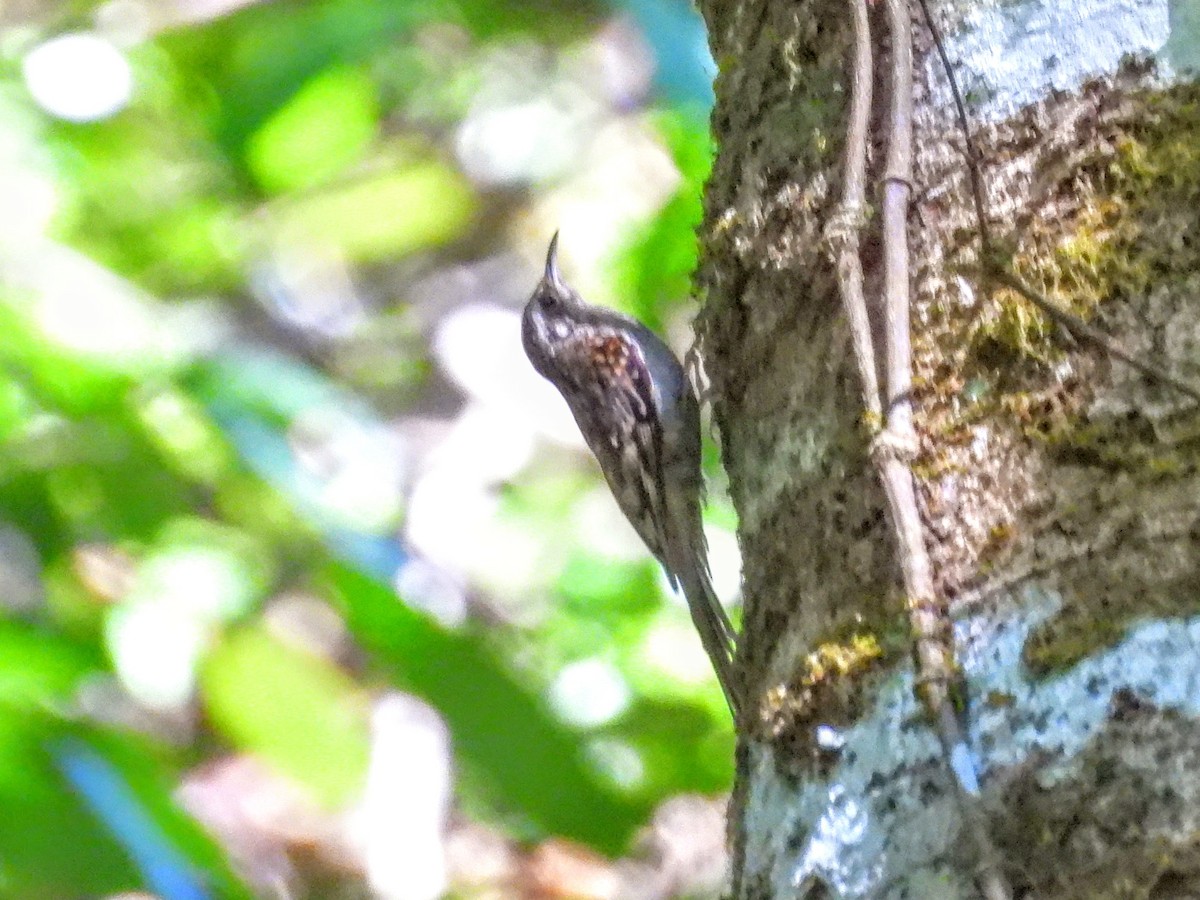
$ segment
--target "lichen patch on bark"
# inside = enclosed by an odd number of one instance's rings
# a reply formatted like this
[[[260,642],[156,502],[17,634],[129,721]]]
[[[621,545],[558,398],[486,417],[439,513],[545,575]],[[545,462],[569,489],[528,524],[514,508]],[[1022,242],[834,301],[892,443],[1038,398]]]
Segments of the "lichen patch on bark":
[[[1003,289],[984,296],[978,281],[962,285],[974,262],[969,242],[951,250],[960,224],[935,203],[929,215],[940,227],[920,233],[931,255],[920,303],[921,408],[925,451],[918,465],[939,574],[947,594],[972,596],[969,586],[1039,574],[1068,598],[1062,613],[1035,633],[1026,659],[1043,671],[1068,665],[1100,646],[1111,645],[1131,623],[1148,616],[1190,614],[1200,607],[1200,528],[1194,509],[1200,496],[1200,416],[1191,400],[1155,383],[1053,326],[1021,298]],[[1190,84],[1163,90],[1149,84],[1145,67],[1132,66],[1110,80],[1090,83],[1078,96],[1055,98],[981,134],[999,204],[1024,211],[1007,235],[1015,270],[1060,306],[1103,328],[1127,348],[1184,377],[1200,372],[1196,281],[1200,249],[1200,90]],[[940,154],[934,151],[926,168],[936,172]]]

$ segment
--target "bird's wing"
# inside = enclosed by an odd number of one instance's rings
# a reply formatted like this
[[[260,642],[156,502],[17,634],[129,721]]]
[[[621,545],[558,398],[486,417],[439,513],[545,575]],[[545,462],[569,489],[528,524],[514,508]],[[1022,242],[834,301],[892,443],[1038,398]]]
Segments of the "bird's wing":
[[[618,332],[591,328],[577,337],[571,352],[587,356],[582,365],[572,366],[573,371],[587,373],[586,382],[576,385],[577,402],[569,403],[583,434],[595,456],[622,511],[654,555],[665,564],[667,510],[663,479],[664,454],[663,439],[651,374],[638,347]]]

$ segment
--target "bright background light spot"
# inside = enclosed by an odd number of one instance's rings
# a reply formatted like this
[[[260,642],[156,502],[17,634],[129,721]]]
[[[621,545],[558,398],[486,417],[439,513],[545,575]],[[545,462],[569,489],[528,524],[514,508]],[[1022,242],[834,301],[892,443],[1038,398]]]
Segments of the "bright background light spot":
[[[228,620],[243,612],[251,601],[253,590],[251,576],[235,556],[218,548],[198,546],[180,546],[169,548],[150,557],[138,572],[137,583],[128,599],[131,604],[170,605],[181,613],[202,620]]]
[[[630,701],[630,691],[623,677],[610,663],[594,658],[571,663],[560,670],[550,689],[550,701],[560,718],[577,726],[594,727],[610,721],[626,709]]]
[[[212,629],[207,623],[179,609],[163,604],[140,603],[118,606],[106,621],[106,641],[118,676],[130,694],[146,707],[163,711],[180,709],[191,700],[195,684],[195,665]]]
[[[127,105],[132,96],[133,78],[128,62],[118,49],[106,40],[93,33],[72,33],[53,38],[37,46],[25,56],[22,68],[26,86],[37,103],[49,114],[73,122],[92,122],[112,116]]]
[[[619,787],[626,789],[635,789],[645,780],[645,762],[636,748],[625,742],[607,738],[597,738],[587,745],[587,757],[603,775]]]
[[[646,635],[642,657],[650,667],[672,680],[692,685],[704,683],[713,676],[711,666],[692,624],[672,617],[662,616]]]
[[[580,498],[573,511],[572,520],[578,543],[596,553],[613,559],[627,561],[644,559],[650,552],[620,509],[607,486],[598,485]]]
[[[371,717],[371,755],[364,793],[352,819],[351,833],[361,848],[374,896],[394,900],[434,900],[446,892],[447,878],[443,838],[452,790],[450,733],[435,709],[413,698],[402,694],[389,694],[378,700]]]
[[[583,445],[578,429],[558,391],[532,369],[522,349],[520,314],[491,304],[475,303],[463,307],[447,315],[440,323],[433,341],[433,350],[444,371],[469,397],[486,405],[499,408],[510,418],[505,428],[515,436],[523,431],[535,431],[559,443],[577,447]]]
[[[728,608],[740,596],[741,584],[741,556],[736,537],[731,531],[719,528],[710,527],[705,529],[708,546],[708,557],[711,569],[713,587],[722,604]]]
[[[401,442],[385,428],[365,420],[354,411],[326,404],[303,409],[292,421],[288,430],[289,443],[320,507],[342,525],[367,531],[378,531],[390,527],[400,514],[404,475],[404,448]]]

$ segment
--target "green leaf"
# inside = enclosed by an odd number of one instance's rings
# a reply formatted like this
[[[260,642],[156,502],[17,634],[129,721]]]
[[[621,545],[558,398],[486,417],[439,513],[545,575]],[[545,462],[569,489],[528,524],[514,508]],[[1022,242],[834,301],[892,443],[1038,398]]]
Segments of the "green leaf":
[[[462,177],[439,161],[416,162],[385,174],[372,176],[287,203],[279,212],[279,237],[287,243],[303,246],[313,244],[338,246],[352,259],[358,261],[387,260],[444,243],[459,234],[466,228],[475,207],[475,199],[470,187]]]
[[[28,297],[15,298],[11,296],[0,296],[0,330],[5,336],[0,345],[0,362],[21,373],[37,399],[72,413],[82,413],[110,407],[119,401],[130,380],[125,373],[101,360],[84,358],[79,354],[58,344],[38,329],[30,317],[32,303]]]
[[[685,792],[709,794],[728,791],[732,780],[735,739],[722,698],[712,712],[696,705],[642,699],[611,731],[636,749],[644,765],[647,780],[641,789],[650,800]],[[719,717],[724,727],[714,728],[714,714]]]
[[[171,795],[177,776],[147,741],[67,723],[57,714],[71,702],[81,681],[101,669],[97,651],[32,626],[0,620],[0,807],[0,895],[32,900],[53,900],[69,896],[99,896],[146,887],[147,865],[161,872],[174,865],[224,898],[246,898],[250,893],[234,879],[212,840],[176,805]],[[143,869],[133,861],[140,852]]]
[[[350,801],[362,786],[369,756],[369,740],[365,698],[349,678],[324,660],[279,642],[264,631],[248,628],[230,634],[204,661],[201,676],[202,698],[214,727],[237,747],[255,753],[310,789],[317,800],[332,807]]]
[[[221,476],[231,472],[235,465],[236,453],[202,405],[186,393],[171,386],[158,386],[138,392],[134,400],[134,411],[149,443],[161,453],[165,464],[188,479],[208,485],[215,484]]]
[[[311,188],[323,183],[361,158],[377,135],[379,111],[374,82],[363,72],[352,67],[336,66],[313,77],[251,137],[247,147],[247,162],[250,170],[265,189],[274,193]]]
[[[424,22],[444,20],[450,6],[442,0],[325,0],[318,2],[254,4],[200,26],[165,36],[161,42],[189,77],[191,90],[212,97],[214,134],[232,157],[240,159],[243,144],[312,77],[335,63],[354,65],[369,60],[374,54],[404,39],[409,31]]]
[[[16,713],[10,708],[0,707],[0,806],[5,810],[0,819],[0,895],[35,900],[77,896],[97,896],[138,887],[141,879],[128,856],[63,781],[45,747],[59,735],[59,729],[49,720]]]
[[[80,680],[87,674],[100,668],[102,658],[96,652],[37,627],[0,619],[0,708],[48,711],[61,705],[71,696]]]
[[[36,409],[31,397],[18,380],[0,374],[0,443],[20,432],[34,413]]]
[[[0,894],[31,898],[61,896],[82,891],[99,894],[138,883],[130,864],[62,783],[43,746],[60,732],[52,711],[65,705],[81,679],[96,667],[97,661],[79,647],[39,629],[8,621],[0,621],[0,772],[0,849]]]
[[[170,518],[193,506],[199,499],[199,494],[163,466],[159,452],[149,444],[139,424],[127,420],[123,410],[89,422],[81,429],[74,451],[80,457],[61,461],[46,474],[46,485],[50,499],[61,518],[70,523],[76,533],[94,537],[146,539]]]
[[[522,815],[541,834],[557,834],[586,843],[605,853],[616,853],[624,850],[634,829],[644,822],[649,807],[618,795],[586,761],[581,739],[554,720],[543,704],[520,687],[480,642],[467,635],[447,632],[400,601],[390,589],[342,566],[330,566],[328,575],[334,594],[351,629],[397,682],[433,704],[445,718],[453,736],[453,746],[475,782],[490,795],[493,813]]]
[[[581,551],[572,554],[560,575],[558,587],[571,609],[596,620],[626,621],[628,617],[651,612],[660,606],[662,597],[657,581],[657,563],[646,559],[629,561],[601,557],[589,552]]]

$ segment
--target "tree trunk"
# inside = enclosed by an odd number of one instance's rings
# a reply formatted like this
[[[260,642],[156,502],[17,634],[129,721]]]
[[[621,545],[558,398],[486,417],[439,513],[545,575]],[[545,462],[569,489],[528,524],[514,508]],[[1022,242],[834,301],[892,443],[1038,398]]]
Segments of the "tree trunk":
[[[825,233],[842,197],[854,0],[700,0],[720,74],[712,122],[719,150],[707,192],[698,285],[704,305],[698,328],[740,527],[746,614],[739,661],[752,703],[743,731],[731,824],[737,897],[971,897],[979,895],[980,846],[963,823],[979,816],[1004,878],[1019,897],[1200,897],[1200,419],[1194,399],[1118,359],[1084,328],[1063,328],[984,270],[1007,272],[1135,356],[1194,384],[1200,379],[1200,91],[1168,70],[1191,62],[1182,2],[941,3],[932,11],[968,103],[994,260],[986,256],[947,76],[919,6],[912,5],[915,91],[913,200],[908,215],[916,452],[911,468],[935,593],[961,679],[952,695],[983,790],[957,787],[927,707],[917,698],[911,617],[893,515],[871,443],[882,421],[864,413],[864,390]],[[888,146],[893,35],[881,0],[868,6],[874,92],[866,172],[880,185]],[[859,247],[876,347],[882,343],[883,242],[878,190],[872,190]]]

